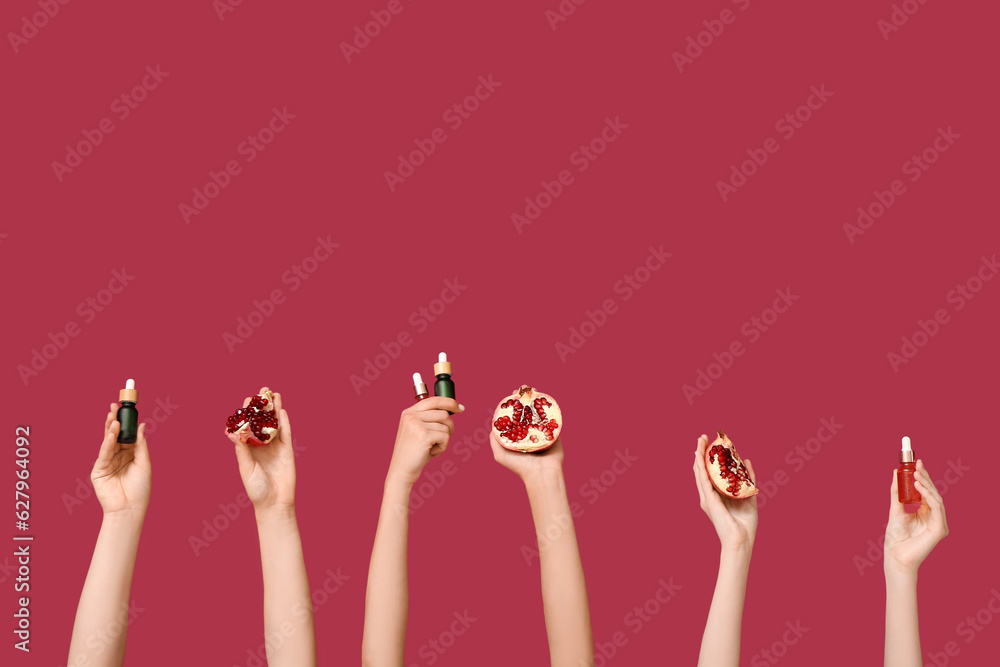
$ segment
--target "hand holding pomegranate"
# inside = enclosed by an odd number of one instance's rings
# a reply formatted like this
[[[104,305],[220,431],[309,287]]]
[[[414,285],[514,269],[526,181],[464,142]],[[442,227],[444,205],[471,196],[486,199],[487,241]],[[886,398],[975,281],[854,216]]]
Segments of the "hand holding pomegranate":
[[[290,509],[294,507],[295,476],[294,454],[288,416],[282,405],[281,394],[274,392],[273,397],[273,410],[277,420],[277,432],[269,431],[266,444],[255,445],[255,438],[242,439],[240,431],[230,432],[227,427],[226,435],[234,444],[241,477],[248,495],[256,510],[277,509]],[[243,410],[250,406],[252,400],[273,395],[265,386],[256,397],[247,397],[244,401]]]
[[[106,417],[104,437],[99,454],[91,473],[91,478],[95,493],[106,515],[130,512],[139,516],[144,515],[149,503],[151,487],[151,467],[148,449],[144,434],[146,424],[140,424],[135,444],[125,444],[117,442],[121,424],[115,419],[119,404],[113,403]]]
[[[432,397],[423,400],[402,411],[387,478],[397,480],[409,486],[415,484],[427,462],[445,451],[455,426],[448,412],[459,413],[464,411],[464,407],[453,399],[445,397]]]
[[[921,460],[917,460],[915,475],[915,485],[921,496],[922,501],[917,513],[905,513],[905,506],[898,501],[897,490],[897,474],[893,472],[889,518],[884,543],[884,564],[887,574],[915,574],[920,565],[941,539],[949,534],[943,501]]]
[[[564,450],[561,443],[561,438],[556,440],[552,445],[543,451],[534,453],[511,451],[502,445],[495,433],[493,433],[490,440],[491,448],[496,461],[517,475],[523,481],[528,482],[548,471],[561,472],[564,459]]]
[[[698,440],[693,467],[701,508],[713,523],[724,550],[752,550],[758,521],[757,504],[756,497],[733,498],[716,489],[710,478],[706,460],[709,444],[708,436],[704,434]],[[749,473],[749,479],[744,484],[755,482],[756,478],[750,459],[740,461]]]

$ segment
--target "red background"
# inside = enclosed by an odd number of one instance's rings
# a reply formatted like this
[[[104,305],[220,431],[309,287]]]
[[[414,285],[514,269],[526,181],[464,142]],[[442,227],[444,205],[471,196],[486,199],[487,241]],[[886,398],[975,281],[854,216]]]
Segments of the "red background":
[[[106,407],[129,376],[138,379],[140,416],[148,421],[159,397],[180,405],[149,437],[155,481],[131,592],[142,612],[129,629],[129,663],[242,665],[263,640],[257,531],[247,510],[196,558],[187,540],[242,490],[230,444],[218,433],[227,414],[263,383],[283,392],[298,445],[298,511],[312,587],[338,568],[351,579],[315,615],[322,664],[358,663],[368,560],[399,411],[411,403],[410,372],[429,374],[437,351],[448,350],[462,403],[456,438],[473,434],[499,399],[523,381],[556,395],[565,411],[566,469],[587,578],[596,641],[623,629],[630,640],[608,664],[694,664],[714,584],[718,539],[698,507],[689,464],[698,434],[725,428],[764,481],[783,469],[788,479],[762,508],[743,625],[743,663],[781,639],[786,620],[811,628],[781,662],[823,664],[881,661],[884,587],[879,562],[859,576],[857,564],[886,521],[889,477],[904,433],[939,481],[953,462],[972,467],[944,492],[951,532],[920,573],[920,612],[924,655],[956,640],[962,651],[951,664],[986,664],[999,648],[996,621],[967,643],[955,626],[987,605],[997,575],[993,473],[984,468],[996,402],[998,281],[989,282],[958,312],[945,296],[1000,248],[996,225],[995,6],[927,2],[885,41],[875,22],[890,18],[892,3],[705,2],[674,4],[587,2],[553,31],[543,13],[557,2],[462,3],[410,2],[349,64],[338,47],[385,2],[244,2],[220,20],[209,1],[153,6],[130,2],[69,3],[18,50],[3,46],[5,212],[0,243],[6,292],[5,419],[11,472],[15,425],[32,425],[33,652],[1,649],[10,664],[62,664],[101,514],[93,497],[69,513],[62,498],[90,474]],[[537,564],[527,565],[519,550],[533,535],[525,493],[484,447],[463,461],[411,522],[408,664],[431,664],[419,648],[465,610],[478,619],[436,665],[544,664],[547,658]],[[170,75],[72,173],[57,181],[51,166],[157,63]],[[518,233],[510,219],[599,132],[607,116],[629,127],[533,224]],[[177,211],[267,121],[274,106],[297,118],[188,225]],[[289,298],[231,355],[221,337],[276,287]],[[439,126],[449,138],[393,193],[382,175]],[[852,245],[842,228],[898,177],[908,190]],[[691,406],[680,390],[736,339],[747,351]],[[780,149],[724,203],[715,184],[771,136]],[[897,373],[886,357],[941,307],[952,319]],[[620,309],[563,364],[554,347],[609,297]],[[349,379],[403,330],[414,342],[359,396]],[[726,7],[737,17],[682,73],[671,57]],[[82,330],[26,387],[17,370],[72,319]],[[931,144],[940,126],[962,136],[915,184],[901,173],[902,164]],[[468,289],[421,335],[407,320],[456,276]],[[294,293],[280,277],[314,249],[318,235],[342,246]],[[502,85],[455,131],[441,115],[489,74]],[[124,266],[136,279],[89,324],[75,310]],[[786,287],[800,299],[754,344],[740,330]],[[653,595],[661,577],[684,588],[635,635],[623,617]],[[613,287],[658,246],[673,255],[628,302]],[[786,142],[774,122],[805,102],[814,84],[834,95]],[[786,458],[831,416],[845,427],[799,471]],[[627,449],[640,460],[591,504],[581,488]],[[14,32],[39,6],[20,0],[2,6],[0,28]],[[7,573],[0,598],[9,624],[15,596]]]

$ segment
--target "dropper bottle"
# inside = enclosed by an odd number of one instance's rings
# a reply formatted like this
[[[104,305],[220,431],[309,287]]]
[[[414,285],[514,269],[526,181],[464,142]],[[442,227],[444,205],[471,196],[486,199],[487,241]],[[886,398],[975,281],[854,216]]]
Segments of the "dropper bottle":
[[[902,439],[902,449],[900,455],[900,465],[897,471],[897,479],[898,499],[900,503],[907,504],[920,504],[922,500],[921,496],[915,487],[914,481],[914,472],[916,469],[914,454],[911,447],[911,442],[909,437],[904,436]]]
[[[443,396],[455,399],[455,388],[454,383],[451,379],[452,370],[450,362],[448,362],[446,353],[440,352],[438,362],[434,366],[434,372],[437,379],[434,386],[434,390],[435,396]]]
[[[117,419],[120,424],[120,429],[117,442],[125,444],[135,443],[137,438],[138,418],[138,412],[136,407],[137,393],[134,379],[128,379],[125,388],[120,391],[119,401],[120,407],[117,413]]]
[[[426,385],[423,381],[420,373],[414,373],[413,377],[415,396],[415,400],[419,401],[429,397],[429,391]]]

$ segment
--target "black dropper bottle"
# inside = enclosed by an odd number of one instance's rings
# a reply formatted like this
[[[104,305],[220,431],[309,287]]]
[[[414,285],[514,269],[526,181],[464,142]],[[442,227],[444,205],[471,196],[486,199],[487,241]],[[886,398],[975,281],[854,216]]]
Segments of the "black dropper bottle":
[[[134,379],[128,379],[125,388],[120,391],[120,407],[117,413],[117,419],[120,424],[120,430],[117,441],[124,444],[131,444],[136,442],[138,425],[138,412],[136,407],[137,395]]]
[[[439,355],[439,361],[434,366],[434,373],[437,379],[434,386],[435,396],[443,396],[455,399],[455,388],[454,383],[451,379],[452,368],[450,362],[448,362],[446,353],[442,352]]]

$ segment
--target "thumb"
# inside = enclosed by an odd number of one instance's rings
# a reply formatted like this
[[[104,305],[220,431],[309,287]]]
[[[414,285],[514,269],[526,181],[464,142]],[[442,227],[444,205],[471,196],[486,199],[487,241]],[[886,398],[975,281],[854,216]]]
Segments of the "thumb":
[[[241,476],[250,472],[253,468],[255,464],[254,458],[247,443],[243,442],[234,434],[227,433],[227,435],[234,444],[235,452]]]
[[[151,464],[147,442],[145,438],[145,421],[139,425],[134,453],[135,462],[143,469],[151,472]]]

